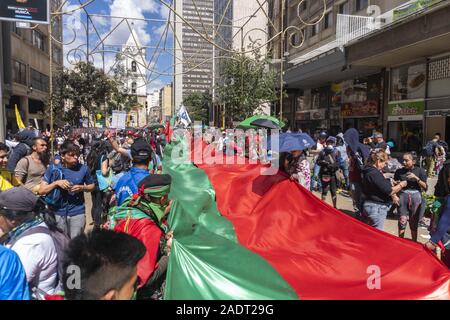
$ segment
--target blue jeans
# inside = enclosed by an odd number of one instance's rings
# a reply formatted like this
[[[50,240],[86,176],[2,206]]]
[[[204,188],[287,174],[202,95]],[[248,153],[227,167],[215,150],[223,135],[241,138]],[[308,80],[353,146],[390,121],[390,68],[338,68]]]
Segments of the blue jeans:
[[[389,211],[391,207],[391,205],[372,202],[370,201],[366,201],[363,206],[363,216],[367,224],[373,227],[383,231],[386,218]]]
[[[315,162],[313,172],[313,176],[311,182],[311,188],[312,190],[316,188],[322,189],[320,188],[322,187],[321,182],[319,176],[319,174],[321,167],[317,164]]]
[[[343,174],[345,178],[345,189],[350,188],[349,177],[349,166],[347,162],[346,162],[342,164],[341,163],[340,168],[343,172]]]

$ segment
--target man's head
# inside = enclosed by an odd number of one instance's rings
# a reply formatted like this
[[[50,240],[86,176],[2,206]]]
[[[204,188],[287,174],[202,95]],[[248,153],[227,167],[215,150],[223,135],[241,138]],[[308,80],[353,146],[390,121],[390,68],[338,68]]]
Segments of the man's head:
[[[4,144],[5,143],[0,143],[0,169],[5,169],[7,166],[8,161],[8,157],[9,147]]]
[[[152,149],[149,143],[142,138],[138,138],[140,139],[135,140],[131,147],[131,154],[133,161],[134,166],[140,166],[144,167],[144,166],[148,167],[152,157]]]
[[[441,136],[442,137],[440,133],[436,133],[433,140],[437,142],[441,140]]]
[[[322,144],[325,143],[328,136],[328,135],[325,131],[321,131],[323,132],[320,132],[319,136],[319,140]]]
[[[145,200],[164,206],[169,204],[168,196],[170,192],[170,188],[172,180],[170,175],[164,174],[159,175],[157,174],[151,174],[140,181],[138,185],[139,189],[143,192]]]
[[[80,148],[71,141],[67,140],[61,145],[60,149],[60,153],[62,161],[65,166],[70,168],[74,167],[78,164],[78,160],[80,153]]]
[[[4,191],[0,193],[0,233],[8,233],[16,227],[29,220],[35,217],[35,211],[38,201],[38,199],[35,194],[26,188],[21,186]]]
[[[32,142],[32,150],[39,155],[47,153],[48,147],[47,143],[43,138],[37,137],[38,138],[34,138]]]
[[[64,265],[66,272],[63,277],[63,281],[65,296],[66,300],[128,300],[132,299],[138,285],[137,266],[138,262],[143,258],[146,252],[145,246],[137,239],[125,233],[119,233],[108,230],[95,230],[87,234],[82,234],[71,241],[67,250]],[[76,288],[72,285],[71,280],[73,274],[70,270],[79,270],[80,282],[80,287]]]
[[[384,141],[383,134],[379,132],[375,132],[373,135],[373,138],[376,143],[380,143]]]

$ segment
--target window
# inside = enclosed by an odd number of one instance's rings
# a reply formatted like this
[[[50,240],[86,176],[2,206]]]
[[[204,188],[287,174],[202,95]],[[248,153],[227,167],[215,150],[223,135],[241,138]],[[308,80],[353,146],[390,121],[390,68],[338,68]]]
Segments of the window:
[[[317,23],[311,26],[311,37],[313,37],[317,35],[319,33],[320,29],[320,23]]]
[[[20,28],[17,27],[17,23],[13,22],[12,25],[12,32],[20,36],[21,35]]]
[[[26,69],[26,65],[19,62],[18,61],[14,61],[13,64],[14,71],[13,72],[13,78],[14,82],[27,86],[27,78]]]
[[[61,65],[63,64],[63,54],[62,49],[54,45],[53,46],[53,61]]]
[[[332,27],[333,23],[333,12],[329,12],[325,15],[324,20],[324,28],[325,30],[331,27]]]
[[[356,10],[357,12],[365,9],[368,7],[368,0],[356,0]]]
[[[132,72],[137,72],[137,65],[136,61],[132,61],[131,68],[132,66]]]
[[[33,45],[40,49],[40,50],[45,51],[44,40],[44,36],[39,31],[35,30],[33,30],[32,33],[32,41]]]
[[[44,92],[48,92],[49,90],[49,77],[31,68],[30,70],[31,80],[31,84],[33,87],[33,89],[39,90]]]
[[[133,82],[132,84],[132,88],[131,90],[132,94],[136,94],[137,92],[137,86],[136,82]]]
[[[339,6],[339,12],[340,14],[344,14],[346,15],[350,14],[350,9],[349,2],[346,2],[344,3]]]
[[[419,99],[425,97],[426,83],[426,64],[419,64],[417,65],[408,65],[393,69],[391,76],[391,101],[398,101],[412,99]]]

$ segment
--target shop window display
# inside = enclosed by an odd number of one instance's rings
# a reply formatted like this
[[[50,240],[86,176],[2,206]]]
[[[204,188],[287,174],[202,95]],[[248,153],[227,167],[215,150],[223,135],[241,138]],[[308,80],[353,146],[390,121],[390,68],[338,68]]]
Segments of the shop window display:
[[[418,64],[416,65],[411,65],[399,67],[392,70],[391,81],[391,101],[398,101],[414,99],[424,98],[426,89],[426,64]]]

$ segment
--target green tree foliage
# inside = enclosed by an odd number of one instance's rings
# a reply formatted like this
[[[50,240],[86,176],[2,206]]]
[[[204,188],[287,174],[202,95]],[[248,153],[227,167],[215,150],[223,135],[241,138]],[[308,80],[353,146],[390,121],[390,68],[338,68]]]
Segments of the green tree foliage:
[[[212,104],[212,96],[207,92],[194,92],[183,100],[183,103],[186,107],[189,113],[190,117],[192,121],[201,121],[205,123],[209,123],[209,109]]]
[[[220,103],[225,105],[226,111],[227,122],[236,121],[241,121],[250,116],[261,111],[261,105],[277,100],[277,77],[276,73],[268,69],[268,60],[264,58],[257,52],[252,56],[236,53],[227,58],[223,59],[223,71],[217,87],[217,95]]]

